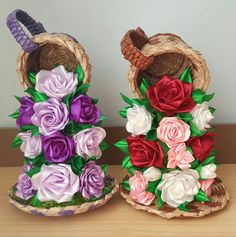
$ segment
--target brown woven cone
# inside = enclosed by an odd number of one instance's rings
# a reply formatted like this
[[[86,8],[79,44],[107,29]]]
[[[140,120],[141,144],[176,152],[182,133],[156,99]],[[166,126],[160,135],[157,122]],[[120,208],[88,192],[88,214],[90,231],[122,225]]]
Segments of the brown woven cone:
[[[168,75],[175,78],[179,77],[186,67],[190,67],[193,81],[193,85],[195,89],[198,88],[204,91],[207,89],[210,79],[209,72],[205,60],[199,52],[193,49],[188,45],[179,37],[173,34],[158,34],[148,38],[142,30],[139,28],[136,30],[129,30],[121,41],[121,51],[125,58],[130,61],[131,65],[128,72],[128,79],[131,90],[137,98],[143,97],[139,90],[139,88],[143,77],[150,79],[152,84],[156,83],[163,75]]]
[[[42,69],[49,70],[53,69],[57,65],[64,65],[67,70],[72,71],[77,67],[75,66],[81,65],[84,73],[84,83],[90,83],[90,77],[91,67],[88,61],[88,57],[83,48],[78,42],[76,42],[70,37],[64,34],[58,34],[40,33],[42,34],[35,35],[32,39],[33,42],[40,46],[35,50],[30,53],[23,51],[19,54],[17,61],[17,71],[19,75],[21,83],[25,89],[31,85],[28,76],[28,72],[34,72],[36,73]]]
[[[216,178],[214,183],[211,185],[212,189],[211,198],[210,196],[211,201],[209,202],[193,202],[189,204],[189,212],[181,211],[180,209],[171,207],[170,206],[166,204],[160,209],[157,208],[156,204],[154,204],[150,206],[145,206],[134,201],[131,198],[128,191],[123,189],[121,185],[120,187],[120,191],[121,195],[126,201],[128,203],[136,209],[146,211],[153,214],[169,219],[174,218],[201,217],[205,216],[222,209],[226,206],[229,199],[229,195],[220,179]]]
[[[111,185],[113,186],[113,188],[110,193],[95,201],[87,202],[80,205],[69,206],[63,207],[56,207],[45,209],[47,208],[39,208],[28,205],[24,205],[20,203],[13,199],[12,193],[11,191],[9,195],[10,197],[10,203],[22,211],[23,211],[27,213],[35,215],[48,216],[62,216],[78,214],[83,213],[101,206],[105,205],[108,200],[111,199],[114,194],[119,190],[119,186],[117,180],[114,180]]]

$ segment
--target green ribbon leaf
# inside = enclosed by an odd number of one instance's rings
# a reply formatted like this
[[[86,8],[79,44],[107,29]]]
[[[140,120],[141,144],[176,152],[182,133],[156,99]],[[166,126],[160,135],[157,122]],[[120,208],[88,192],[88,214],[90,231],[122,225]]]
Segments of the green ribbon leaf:
[[[182,211],[189,212],[189,208],[188,210],[187,205],[190,203],[186,201],[187,202],[185,202],[178,206],[178,208]]]
[[[36,73],[30,72],[28,76],[28,78],[32,85],[35,86],[36,84]]]
[[[19,147],[23,142],[19,136],[17,135],[12,142],[11,146],[14,147]]]
[[[84,84],[83,84],[77,88],[76,93],[75,91],[75,96],[79,95],[80,94],[85,93],[88,88],[92,86],[91,85],[86,83]]]
[[[186,150],[192,154],[193,156],[193,152],[191,147],[190,146],[186,146]]]
[[[34,89],[31,87],[28,88],[24,91],[31,95],[36,103],[39,102],[43,102],[48,100],[48,98],[45,94],[38,92]]]
[[[120,116],[123,118],[127,118],[126,113],[127,115],[127,110],[131,107],[129,106],[126,107],[119,111]]]
[[[192,120],[193,120],[193,115],[192,117],[191,113],[181,113],[177,115],[177,117],[186,122],[188,122]]]
[[[215,156],[213,155],[214,156],[210,156],[201,163],[201,166],[209,165],[210,164],[214,164],[215,162]]]
[[[124,168],[128,168],[127,169],[132,167],[132,165],[130,161],[130,156],[126,156],[123,160],[122,162],[122,166],[123,170]]]
[[[106,164],[102,164],[101,166],[101,170],[102,169],[104,173],[107,173],[108,167],[108,165]]]
[[[22,97],[21,97],[14,95],[14,96],[16,99],[17,100],[20,102]]]
[[[129,180],[123,180],[125,181],[121,182],[122,187],[126,190],[129,191],[131,190],[129,183]]]
[[[97,104],[99,100],[98,98],[92,98],[92,102],[93,104]]]
[[[193,99],[197,104],[201,104],[203,101],[204,95],[205,97],[205,92],[203,92],[203,91],[199,89],[194,89],[196,90],[193,90],[191,95]]]
[[[207,101],[207,102],[211,100],[214,96],[214,93],[210,94],[205,94],[203,100],[203,101]]]
[[[155,191],[157,187],[157,185],[158,185],[160,181],[152,181],[154,182],[149,181],[148,184],[147,189],[146,187],[146,191],[153,193],[155,193]]]
[[[73,93],[70,94],[69,94],[63,99],[63,103],[66,104],[68,111],[70,110],[70,101],[73,96]]]
[[[160,141],[159,142],[160,144],[164,153],[164,156],[167,157],[168,155],[168,153],[170,149],[164,142]]]
[[[80,156],[76,156],[70,159],[69,160],[68,162],[71,166],[72,170],[75,174],[80,175],[82,173],[82,169],[85,164],[85,163],[84,159]]]
[[[99,121],[103,121],[106,120],[106,117],[103,115],[102,114]]]
[[[164,203],[161,197],[161,193],[163,193],[158,189],[158,185],[155,190],[155,194],[157,198],[157,205],[158,209],[161,209],[163,207]]]
[[[215,108],[210,106],[209,109],[212,114],[214,114],[216,110]]]
[[[40,134],[38,129],[39,128],[33,125],[24,125],[22,126],[21,127],[21,131],[25,132],[31,130],[31,136],[36,136]]]
[[[194,196],[194,200],[198,202],[203,202],[201,201],[205,202],[209,202],[210,200],[207,196],[205,192],[201,189],[199,189],[199,192]]]
[[[142,82],[139,89],[141,93],[145,96],[146,96],[146,93],[147,89],[150,85],[149,81],[145,78],[144,79],[143,77]]]
[[[146,135],[145,139],[147,140],[151,140],[155,141],[157,138],[157,132],[156,128],[152,128],[151,131],[150,129]]]
[[[102,141],[100,145],[100,149],[103,151],[107,149],[109,147],[108,143],[107,143],[104,141]]]
[[[127,139],[123,139],[119,141],[114,144],[114,145],[124,152],[125,154],[129,155],[128,144],[126,140]]]
[[[143,104],[137,99],[133,99],[129,98],[123,94],[121,92],[121,96],[124,101],[128,104],[132,106],[134,104],[136,104],[140,106]]]
[[[32,169],[27,172],[27,174],[30,178],[31,177],[35,174],[39,172],[40,172],[41,168],[41,167],[36,166],[32,168]]]
[[[19,109],[18,109],[13,113],[8,116],[12,118],[14,119],[17,119],[19,116]]]
[[[191,164],[191,168],[194,169],[196,169],[199,165],[199,161],[197,159],[195,160],[194,161],[189,164]]]
[[[186,83],[192,83],[192,80],[190,72],[190,68],[188,68],[190,67],[186,68],[182,74],[181,74],[179,79],[183,82]]]
[[[198,127],[192,122],[190,121],[191,136],[200,136],[204,134],[206,132],[204,131],[200,131]]]
[[[84,75],[83,69],[82,69],[81,65],[79,65],[75,68],[74,73],[77,74],[78,83],[81,84],[83,83]]]
[[[37,195],[35,195],[32,200],[31,203],[32,206],[36,207],[40,207],[42,204],[42,203],[37,197]]]

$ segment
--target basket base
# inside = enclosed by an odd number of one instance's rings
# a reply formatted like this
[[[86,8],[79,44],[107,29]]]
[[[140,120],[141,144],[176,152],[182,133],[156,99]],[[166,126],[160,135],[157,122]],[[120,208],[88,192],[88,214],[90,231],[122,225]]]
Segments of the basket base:
[[[160,209],[158,209],[156,205],[149,206],[145,206],[141,204],[137,203],[130,198],[129,192],[125,190],[120,185],[120,193],[121,195],[126,201],[128,203],[136,209],[146,211],[152,214],[154,214],[162,217],[167,219],[176,218],[198,217],[202,217],[218,211],[224,208],[229,200],[229,195],[220,179],[216,179],[214,183],[212,184],[212,188],[211,201],[209,202],[194,202],[190,203],[189,208],[190,212],[181,211],[180,209],[171,207],[170,206],[166,204]]]
[[[18,202],[10,197],[10,203],[22,211],[30,214],[44,216],[65,216],[83,213],[101,206],[105,204],[110,199],[111,199],[114,194],[119,190],[119,186],[117,180],[114,179],[113,184],[113,188],[110,193],[95,201],[83,203],[83,204],[76,206],[57,207],[47,208],[49,209],[43,208],[39,208],[28,205],[25,205]]]

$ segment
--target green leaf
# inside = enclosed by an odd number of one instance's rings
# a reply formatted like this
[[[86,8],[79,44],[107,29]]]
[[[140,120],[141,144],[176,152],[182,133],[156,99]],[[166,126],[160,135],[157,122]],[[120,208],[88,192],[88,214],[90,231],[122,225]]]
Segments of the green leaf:
[[[164,114],[156,110],[155,109],[152,113],[152,117],[154,118],[153,121],[156,125],[158,125],[160,121],[161,121],[164,116]]]
[[[31,130],[31,136],[36,136],[40,134],[38,129],[39,128],[33,125],[24,125],[22,126],[21,127],[21,131],[25,132]]]
[[[24,91],[31,95],[36,103],[39,102],[43,102],[48,100],[48,98],[45,94],[38,92],[34,89],[31,87],[28,88]]]
[[[103,151],[107,149],[109,147],[108,143],[107,143],[104,141],[102,141],[100,145],[100,149]]]
[[[137,99],[131,99],[126,96],[125,95],[121,93],[121,96],[123,100],[127,103],[132,106],[134,104],[136,104],[140,106],[142,105],[140,101]]]
[[[97,104],[99,100],[98,98],[92,98],[92,102],[93,104]]]
[[[11,146],[14,147],[19,147],[23,142],[19,136],[17,135],[12,142]]]
[[[74,93],[70,94],[69,94],[63,99],[63,103],[66,104],[68,111],[70,110],[70,101],[73,96],[72,94]]]
[[[126,107],[119,111],[120,116],[123,118],[127,118],[126,113],[127,115],[127,110],[131,107],[129,106]]]
[[[193,156],[193,152],[191,147],[190,146],[186,146],[186,150],[192,154]]]
[[[132,165],[130,161],[130,156],[126,156],[123,160],[122,162],[122,166],[123,170],[125,168],[129,169],[128,168],[132,167]]]
[[[194,200],[198,202],[203,202],[201,201],[205,202],[209,202],[210,200],[207,196],[205,192],[201,189],[199,189],[199,192],[194,196]]]
[[[111,192],[109,191],[111,191],[109,187],[105,186],[102,192],[102,196],[104,196],[109,193]]]
[[[203,91],[199,89],[194,89],[196,90],[193,90],[191,95],[193,99],[197,104],[201,104],[203,101],[204,95],[205,97],[205,92],[203,92]]]
[[[141,93],[145,96],[146,96],[146,93],[147,89],[150,85],[149,81],[145,78],[144,79],[143,77],[142,82],[139,89]]]
[[[125,181],[121,182],[122,187],[126,190],[130,191],[131,189],[129,184],[129,180],[123,180]]]
[[[128,155],[129,153],[128,147],[128,143],[127,143],[126,139],[123,139],[119,141],[114,144],[114,145],[124,152],[124,153]]]
[[[87,88],[88,90],[88,88],[92,86],[89,84],[82,84],[82,85],[78,87],[75,93],[75,95],[81,94],[85,92]]]
[[[102,114],[99,121],[103,121],[106,120],[106,117],[103,115]]]
[[[79,84],[81,84],[83,81],[84,77],[84,73],[82,68],[81,65],[79,65],[75,68],[74,73],[78,75],[77,76]]]
[[[14,97],[20,102],[21,101],[21,97],[15,95]]]
[[[209,156],[208,158],[204,160],[201,164],[203,166],[210,164],[214,164],[215,162],[215,156]]]
[[[214,93],[210,94],[208,94],[204,95],[203,101],[207,101],[207,102],[211,100],[214,96]]]
[[[190,67],[186,68],[184,72],[181,74],[179,79],[183,82],[188,83],[192,83],[192,79],[190,73],[190,68],[188,68]]]
[[[204,134],[205,133],[203,130],[203,132],[199,130],[199,129],[194,123],[190,121],[191,136],[200,136]]]
[[[36,166],[34,167],[29,171],[27,173],[28,176],[31,177],[35,174],[39,172],[41,168],[41,167]]]
[[[37,197],[37,195],[35,195],[32,200],[31,203],[32,206],[36,207],[40,207],[42,204],[42,203]]]
[[[191,167],[192,169],[196,169],[198,167],[199,163],[199,161],[197,159],[192,162],[191,163]]]
[[[216,109],[213,107],[209,107],[210,112],[213,114],[215,113]]]
[[[161,198],[160,196],[158,199],[157,197],[157,205],[158,209],[161,209],[163,207],[164,203],[162,199]]]
[[[69,159],[68,163],[71,164],[72,171],[76,174],[79,175],[82,173],[82,169],[85,163],[84,159],[83,158],[83,157],[76,155],[78,156],[72,157],[74,158]]]
[[[164,153],[164,154],[166,158],[170,149],[164,142],[160,141],[159,142],[160,144]]]
[[[193,120],[193,115],[192,117],[191,113],[180,113],[180,115],[179,113],[177,117],[186,122],[188,122],[192,120]]]
[[[145,139],[147,140],[151,140],[155,141],[157,138],[157,132],[156,128],[152,128],[151,131],[150,129],[146,135]]]
[[[36,73],[30,72],[28,76],[29,80],[31,83],[31,84],[35,86],[36,82]]]
[[[101,166],[101,170],[102,169],[104,173],[107,173],[108,167],[108,165],[106,164],[102,164]]]
[[[146,191],[153,193],[155,193],[155,191],[159,182],[160,181],[152,181],[154,182],[149,181],[148,184],[147,189],[146,187]]]
[[[187,205],[190,203],[186,201],[187,202],[185,202],[178,206],[178,208],[182,211],[189,212],[189,208],[188,210]]]
[[[13,113],[8,116],[12,118],[14,119],[17,119],[19,116],[19,109],[18,109]]]

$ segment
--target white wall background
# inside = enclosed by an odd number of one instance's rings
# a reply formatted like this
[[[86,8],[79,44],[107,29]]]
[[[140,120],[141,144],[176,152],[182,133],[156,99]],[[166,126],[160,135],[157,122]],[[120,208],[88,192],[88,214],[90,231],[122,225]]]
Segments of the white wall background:
[[[100,106],[102,111],[107,117],[106,126],[111,126],[124,124],[117,112],[124,104],[121,100],[119,95],[120,91],[131,96],[126,76],[128,64],[121,55],[119,44],[122,37],[127,30],[141,26],[149,36],[159,32],[172,32],[179,35],[192,46],[202,52],[207,62],[211,72],[212,80],[209,91],[217,92],[213,104],[217,109],[215,123],[236,123],[236,111],[235,107],[236,97],[236,0],[200,0],[196,1],[182,0],[116,0],[68,0],[64,1],[54,0],[40,0],[36,1],[24,0],[19,1],[7,0],[0,0],[0,89],[0,127],[15,126],[14,121],[7,116],[17,108],[18,104],[12,95],[24,95],[15,70],[15,60],[20,48],[11,36],[5,24],[6,17],[13,9],[20,8],[26,11],[37,20],[43,23],[48,32],[65,32],[74,36],[82,43],[90,57],[90,61],[92,65],[92,89],[88,92],[92,96],[100,98]]]

